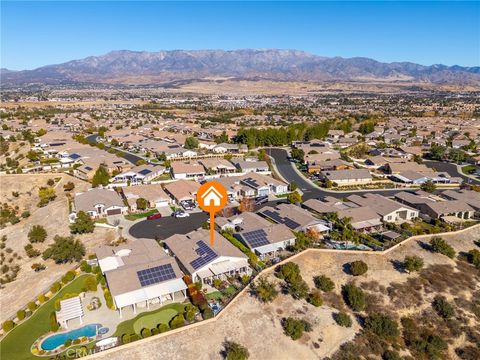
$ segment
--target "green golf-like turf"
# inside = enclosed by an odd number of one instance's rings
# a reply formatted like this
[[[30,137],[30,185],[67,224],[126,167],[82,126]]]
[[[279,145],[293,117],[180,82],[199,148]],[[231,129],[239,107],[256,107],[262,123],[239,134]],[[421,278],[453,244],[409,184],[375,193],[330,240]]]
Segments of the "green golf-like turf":
[[[54,307],[56,299],[67,293],[78,293],[82,292],[86,278],[94,275],[82,275],[65,287],[60,290],[54,297],[42,305],[27,319],[21,324],[15,327],[0,343],[0,358],[5,359],[12,360],[39,359],[31,353],[30,349],[32,344],[41,336],[50,331],[50,314],[55,311]]]

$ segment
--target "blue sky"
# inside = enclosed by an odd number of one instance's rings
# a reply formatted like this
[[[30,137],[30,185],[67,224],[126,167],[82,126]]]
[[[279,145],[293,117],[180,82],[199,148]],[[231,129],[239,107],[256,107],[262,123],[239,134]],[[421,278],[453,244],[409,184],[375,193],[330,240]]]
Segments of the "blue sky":
[[[369,57],[381,61],[410,61],[428,65],[438,63],[453,65],[480,66],[480,2],[252,2],[68,2],[18,2],[1,0],[1,66],[16,70],[34,68],[122,49],[151,51],[177,49],[210,49],[275,48],[304,50],[318,55],[350,57],[358,56]]]

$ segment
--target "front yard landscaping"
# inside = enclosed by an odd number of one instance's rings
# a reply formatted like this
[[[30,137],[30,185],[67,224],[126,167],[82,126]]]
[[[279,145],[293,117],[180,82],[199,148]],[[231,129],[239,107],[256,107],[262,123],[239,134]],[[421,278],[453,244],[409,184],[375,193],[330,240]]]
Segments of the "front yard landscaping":
[[[158,211],[157,209],[153,209],[146,212],[141,213],[131,214],[125,215],[125,219],[129,220],[130,221],[134,221],[140,219],[145,218],[151,215],[158,213]]]

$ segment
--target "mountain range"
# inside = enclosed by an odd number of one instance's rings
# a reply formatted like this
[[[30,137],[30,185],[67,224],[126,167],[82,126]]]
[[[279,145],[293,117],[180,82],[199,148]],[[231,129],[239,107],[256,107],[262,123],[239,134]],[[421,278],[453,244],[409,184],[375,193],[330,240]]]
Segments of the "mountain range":
[[[31,84],[66,84],[85,83],[108,84],[152,84],[180,80],[194,80],[218,78],[228,78],[254,80],[303,81],[315,82],[336,81],[346,81],[369,82],[375,81],[392,82],[423,82],[441,84],[480,85],[480,67],[470,67],[438,65],[425,66],[409,62],[384,63],[372,59],[360,57],[349,58],[335,57],[323,57],[296,50],[260,49],[245,49],[232,51],[216,50],[180,50],[152,52],[123,50],[110,52],[101,56],[93,56],[60,64],[44,66],[33,70],[13,71],[6,69],[0,69],[1,81],[3,85],[19,86]]]

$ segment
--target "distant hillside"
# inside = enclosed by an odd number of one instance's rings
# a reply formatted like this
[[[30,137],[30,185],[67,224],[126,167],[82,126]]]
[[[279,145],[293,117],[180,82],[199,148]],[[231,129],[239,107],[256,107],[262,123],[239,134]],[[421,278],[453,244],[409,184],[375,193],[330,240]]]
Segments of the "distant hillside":
[[[256,79],[310,81],[320,82],[325,81],[382,81],[421,82],[444,84],[480,85],[480,67],[468,67],[437,65],[427,66],[406,62],[383,63],[367,58],[344,58],[338,57],[330,58],[318,56],[301,51],[291,50],[263,49],[259,50],[246,49],[229,51],[217,50],[203,50],[193,51],[181,50],[152,52],[114,51],[102,56],[93,56],[56,65],[50,65],[31,70],[10,72],[6,69],[1,69],[2,85],[22,85],[36,83],[44,84],[87,83],[152,84],[166,81],[196,79],[211,77],[229,77],[243,79]]]

